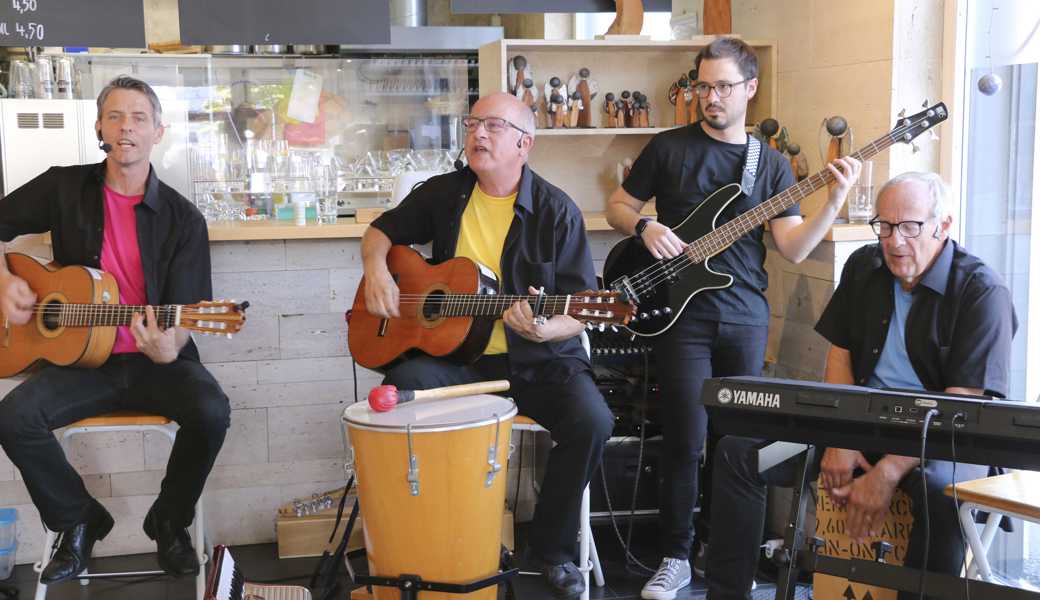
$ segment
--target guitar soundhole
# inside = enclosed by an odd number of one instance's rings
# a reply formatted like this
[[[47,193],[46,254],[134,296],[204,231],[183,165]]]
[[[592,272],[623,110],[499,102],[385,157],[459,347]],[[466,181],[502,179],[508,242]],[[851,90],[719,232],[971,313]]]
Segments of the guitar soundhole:
[[[42,319],[42,323],[45,329],[52,331],[59,329],[61,325],[60,322],[61,303],[57,301],[52,301],[45,304]]]
[[[428,294],[424,300],[422,308],[422,315],[424,319],[432,321],[441,318],[444,305],[443,298],[445,292],[437,290]]]

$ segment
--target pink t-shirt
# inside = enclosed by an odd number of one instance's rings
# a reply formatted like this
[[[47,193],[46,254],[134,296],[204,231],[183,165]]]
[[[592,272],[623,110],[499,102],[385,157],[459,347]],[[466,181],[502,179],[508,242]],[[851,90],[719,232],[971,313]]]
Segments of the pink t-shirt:
[[[101,269],[113,275],[118,285],[120,303],[126,305],[143,305],[147,303],[145,283],[137,235],[135,206],[143,201],[143,195],[133,196],[126,196],[113,191],[106,185],[104,189],[104,227],[101,260]],[[117,332],[112,354],[139,352],[128,326],[119,326]]]

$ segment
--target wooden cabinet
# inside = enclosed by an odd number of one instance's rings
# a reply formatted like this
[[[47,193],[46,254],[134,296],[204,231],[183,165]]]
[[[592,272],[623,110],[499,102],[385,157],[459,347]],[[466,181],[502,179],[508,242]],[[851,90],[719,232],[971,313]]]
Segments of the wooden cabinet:
[[[530,163],[536,172],[566,191],[585,212],[602,212],[607,199],[617,186],[617,164],[625,158],[635,159],[653,134],[675,126],[673,108],[667,99],[670,84],[692,68],[695,55],[710,39],[678,41],[552,40],[506,40],[485,44],[479,51],[480,95],[507,90],[508,65],[514,56],[523,55],[532,69],[536,86],[541,92],[549,78],[556,76],[565,82],[582,67],[587,67],[598,84],[599,94],[592,100],[592,129],[538,129]],[[623,90],[640,91],[649,97],[651,127],[638,129],[613,129],[599,127],[604,120],[602,107],[605,94],[612,91],[618,97]],[[752,124],[776,115],[777,86],[776,67],[776,45],[771,42],[746,40],[755,48],[759,62],[759,91],[748,108],[748,123]]]

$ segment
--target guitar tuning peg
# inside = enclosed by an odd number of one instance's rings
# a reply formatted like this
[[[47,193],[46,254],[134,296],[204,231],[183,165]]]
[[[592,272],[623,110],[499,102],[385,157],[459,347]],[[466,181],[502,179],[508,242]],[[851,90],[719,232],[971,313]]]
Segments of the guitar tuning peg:
[[[919,146],[916,144],[911,144],[912,149],[912,153],[915,154],[919,152],[920,150]]]
[[[595,327],[593,323],[589,322],[588,321],[585,325],[585,329],[589,331],[592,331],[594,328]]]
[[[606,324],[604,323],[600,323],[598,328],[600,332],[604,332],[606,329]]]
[[[929,129],[930,139],[933,141],[937,141],[940,139],[938,134],[936,130],[934,129]]]
[[[902,118],[906,116],[906,109],[904,108],[898,113],[898,117]]]
[[[923,107],[921,108],[927,108],[929,105],[929,100],[926,98],[925,98],[921,106]]]
[[[610,328],[612,332],[612,333],[616,333],[619,331],[617,327],[613,325],[611,325]]]

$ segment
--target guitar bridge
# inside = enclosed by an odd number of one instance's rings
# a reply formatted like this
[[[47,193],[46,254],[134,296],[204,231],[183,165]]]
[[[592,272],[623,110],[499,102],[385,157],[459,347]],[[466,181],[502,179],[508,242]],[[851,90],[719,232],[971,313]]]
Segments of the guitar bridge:
[[[637,305],[639,304],[640,300],[639,295],[636,293],[628,276],[624,276],[611,283],[611,288],[620,295],[620,299],[624,301],[629,301]]]

